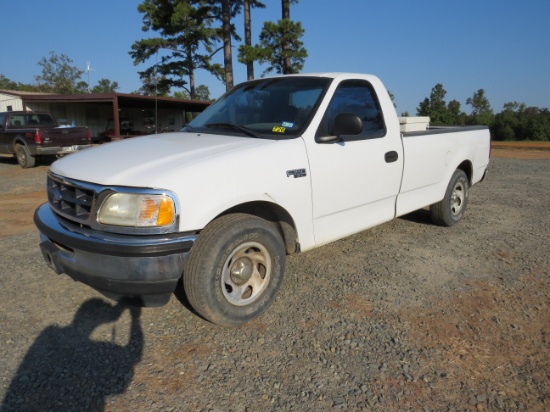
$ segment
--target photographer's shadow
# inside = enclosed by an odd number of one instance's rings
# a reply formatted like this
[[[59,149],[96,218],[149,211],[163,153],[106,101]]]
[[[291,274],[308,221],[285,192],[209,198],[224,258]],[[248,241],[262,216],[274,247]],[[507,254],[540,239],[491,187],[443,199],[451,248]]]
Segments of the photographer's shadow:
[[[90,299],[82,305],[76,313],[72,323],[66,327],[50,326],[40,334],[27,353],[10,385],[0,408],[0,412],[15,411],[89,411],[104,411],[106,398],[110,395],[124,393],[133,378],[135,365],[141,360],[143,345],[143,333],[139,322],[140,308],[121,303],[114,306],[100,299]],[[122,346],[113,342],[91,340],[91,333],[100,325],[117,321],[127,308],[131,315],[130,337],[127,344]]]

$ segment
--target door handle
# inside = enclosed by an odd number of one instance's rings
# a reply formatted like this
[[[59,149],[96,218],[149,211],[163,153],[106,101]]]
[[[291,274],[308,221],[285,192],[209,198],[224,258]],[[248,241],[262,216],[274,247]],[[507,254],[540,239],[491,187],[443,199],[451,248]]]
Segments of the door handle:
[[[398,159],[398,153],[395,151],[390,151],[386,153],[385,154],[385,160],[387,163],[391,163],[397,161]]]

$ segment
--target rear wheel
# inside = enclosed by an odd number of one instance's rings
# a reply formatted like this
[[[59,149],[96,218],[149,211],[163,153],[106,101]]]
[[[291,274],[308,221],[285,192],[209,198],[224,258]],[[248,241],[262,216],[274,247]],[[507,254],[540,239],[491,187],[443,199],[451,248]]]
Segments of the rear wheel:
[[[266,310],[273,301],[281,285],[284,274],[285,260],[285,248],[280,234],[275,225],[261,218],[244,214],[234,214],[223,216],[209,224],[202,232],[192,249],[183,274],[184,289],[190,303],[199,314],[213,323],[228,326],[243,324],[258,316]]]
[[[29,149],[25,145],[17,144],[15,146],[15,153],[17,160],[19,164],[22,168],[31,168],[35,166],[36,158],[30,155]]]
[[[447,188],[444,199],[442,201],[430,206],[430,212],[432,220],[435,224],[446,226],[452,226],[460,221],[464,214],[468,202],[469,188],[469,184],[468,179],[464,171],[457,169],[454,173]]]

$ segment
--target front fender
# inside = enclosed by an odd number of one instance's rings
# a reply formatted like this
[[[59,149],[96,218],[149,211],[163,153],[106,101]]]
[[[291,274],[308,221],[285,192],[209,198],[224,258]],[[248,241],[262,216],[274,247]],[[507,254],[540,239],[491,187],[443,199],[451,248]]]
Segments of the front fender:
[[[211,221],[229,210],[242,205],[257,202],[265,202],[276,205],[286,211],[294,221],[303,247],[313,243],[311,184],[308,161],[303,140],[298,139],[275,141],[271,144],[255,146],[250,148],[189,165],[178,171],[178,175],[187,178],[175,180],[169,189],[178,195],[181,207],[180,228],[182,232],[202,229]],[[292,174],[297,170],[303,170],[303,174]],[[159,177],[156,185],[163,185]]]

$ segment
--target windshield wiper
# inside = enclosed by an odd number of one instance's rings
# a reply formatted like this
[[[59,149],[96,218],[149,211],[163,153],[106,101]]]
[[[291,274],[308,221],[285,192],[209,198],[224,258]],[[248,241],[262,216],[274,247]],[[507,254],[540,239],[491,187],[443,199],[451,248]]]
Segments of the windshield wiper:
[[[248,135],[249,136],[257,138],[263,138],[263,135],[260,134],[244,126],[236,124],[230,123],[209,123],[211,124],[206,124],[205,127],[212,128],[223,128],[237,130],[242,132]]]

